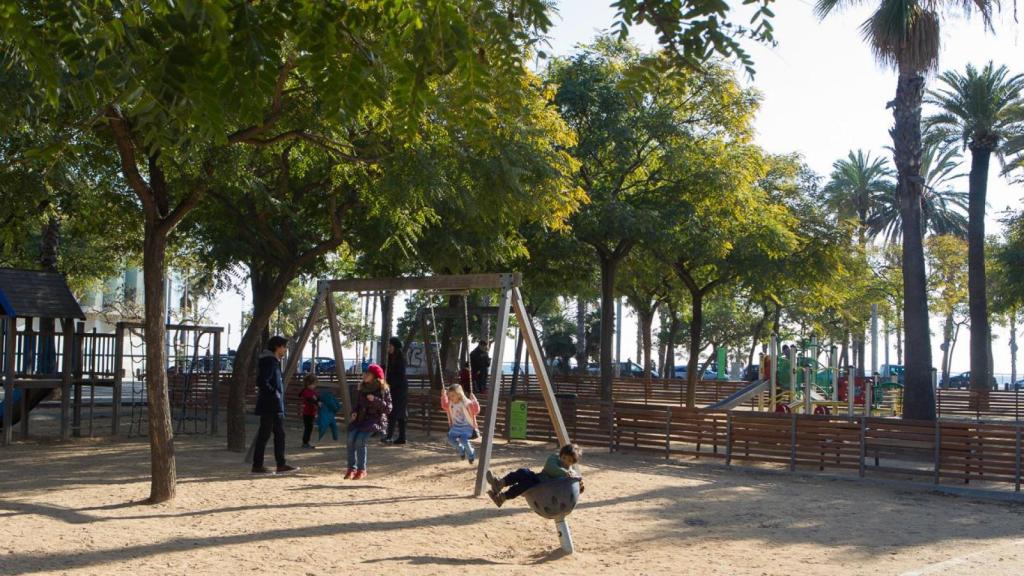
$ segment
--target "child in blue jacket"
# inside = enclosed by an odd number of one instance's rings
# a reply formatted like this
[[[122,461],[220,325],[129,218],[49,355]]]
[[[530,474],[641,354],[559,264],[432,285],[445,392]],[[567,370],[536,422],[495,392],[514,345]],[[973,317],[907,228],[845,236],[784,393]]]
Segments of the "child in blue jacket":
[[[329,428],[335,441],[339,441],[339,430],[335,415],[340,411],[341,407],[336,397],[329,391],[324,391],[319,394],[320,406],[317,418],[318,440],[322,440]]]

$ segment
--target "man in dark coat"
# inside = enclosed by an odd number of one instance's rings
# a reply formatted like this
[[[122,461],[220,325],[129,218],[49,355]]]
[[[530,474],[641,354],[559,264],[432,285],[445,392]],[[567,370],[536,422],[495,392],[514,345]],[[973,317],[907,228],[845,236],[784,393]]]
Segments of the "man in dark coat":
[[[261,354],[258,364],[256,413],[260,418],[260,424],[254,445],[252,473],[257,474],[267,474],[272,471],[264,466],[264,456],[266,445],[272,433],[274,438],[274,452],[278,474],[296,471],[297,467],[287,465],[285,458],[285,442],[284,419],[285,415],[284,392],[284,385],[281,362],[287,352],[288,341],[279,335],[269,338],[265,351]]]
[[[488,353],[488,341],[482,338],[478,343],[478,347],[471,352],[470,357],[471,372],[473,383],[475,393],[480,394],[486,392],[487,386],[487,382],[491,360]]]
[[[392,403],[392,408],[388,422],[387,432],[384,442],[400,445],[406,444],[406,430],[408,414],[407,408],[408,394],[408,381],[406,375],[406,364],[403,352],[403,345],[400,339],[395,336],[389,339],[388,354],[386,365],[386,380],[390,388]],[[394,436],[396,425],[398,430],[398,437]]]

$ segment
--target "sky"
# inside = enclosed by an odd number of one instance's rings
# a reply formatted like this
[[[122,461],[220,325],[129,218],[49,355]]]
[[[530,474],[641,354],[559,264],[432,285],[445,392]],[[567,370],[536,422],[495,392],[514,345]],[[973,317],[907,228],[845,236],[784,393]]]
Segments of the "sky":
[[[858,28],[870,13],[870,4],[833,15],[821,22],[813,15],[812,0],[780,0],[773,5],[776,46],[747,44],[756,66],[756,77],[743,79],[762,93],[762,105],[756,120],[757,143],[772,153],[798,152],[815,172],[827,178],[833,162],[858,147],[886,157],[892,116],[886,105],[895,93],[895,73],[876,64],[868,47],[862,40]],[[1009,66],[1012,72],[1024,72],[1024,27],[1014,23],[1011,4],[994,19],[994,33],[985,31],[980,21],[957,14],[947,16],[943,24],[940,70],[963,69],[968,62],[980,66],[991,60]],[[549,37],[550,53],[565,56],[613,24],[615,15],[609,0],[561,0]],[[998,233],[1000,213],[1007,209],[1021,210],[1024,186],[1012,186],[996,175],[989,175],[987,233]],[[232,293],[223,295],[212,320],[233,328],[228,345],[237,346],[239,317],[249,304],[242,296]],[[994,338],[995,372],[1010,373],[1006,330],[995,328]],[[622,359],[637,358],[635,317],[628,313],[623,320]],[[969,369],[966,334],[958,341],[952,364],[953,373]],[[637,28],[630,33],[634,42],[650,50],[658,46],[651,29]],[[933,324],[933,364],[940,364],[939,325]],[[877,364],[885,362],[883,349]],[[964,173],[969,167],[969,157],[964,164]],[[931,77],[928,86],[936,85]]]

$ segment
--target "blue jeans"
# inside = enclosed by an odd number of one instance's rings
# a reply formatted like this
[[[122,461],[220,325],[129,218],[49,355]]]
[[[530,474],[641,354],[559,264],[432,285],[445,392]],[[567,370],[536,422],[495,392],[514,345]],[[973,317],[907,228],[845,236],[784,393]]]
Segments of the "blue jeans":
[[[475,459],[475,451],[472,444],[469,440],[473,432],[472,426],[466,425],[455,425],[450,430],[448,434],[448,441],[458,452],[460,456],[465,455],[471,459]]]
[[[353,429],[348,432],[347,441],[347,468],[365,471],[367,458],[367,441],[371,435],[371,432],[366,432]]]

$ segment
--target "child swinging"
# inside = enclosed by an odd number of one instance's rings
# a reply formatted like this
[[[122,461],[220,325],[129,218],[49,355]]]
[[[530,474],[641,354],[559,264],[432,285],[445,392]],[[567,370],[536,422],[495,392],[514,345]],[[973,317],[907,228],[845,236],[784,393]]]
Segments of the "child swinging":
[[[448,417],[449,425],[448,441],[458,452],[460,459],[467,459],[471,465],[475,460],[475,451],[470,440],[479,431],[476,418],[480,411],[480,404],[471,391],[467,397],[461,385],[456,384],[441,392],[441,407]]]

